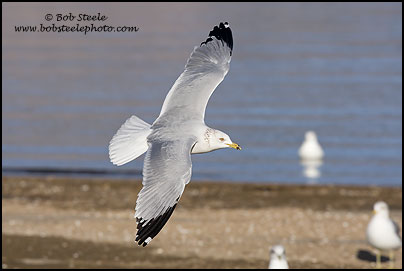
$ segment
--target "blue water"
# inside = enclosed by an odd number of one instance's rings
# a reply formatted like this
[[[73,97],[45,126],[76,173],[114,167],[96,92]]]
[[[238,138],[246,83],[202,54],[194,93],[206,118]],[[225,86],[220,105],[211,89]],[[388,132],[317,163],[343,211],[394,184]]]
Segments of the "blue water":
[[[110,139],[123,122],[133,114],[150,123],[157,117],[166,94],[181,72],[192,49],[202,41],[213,26],[222,20],[229,21],[234,37],[234,51],[229,73],[212,96],[206,111],[206,123],[229,134],[232,139],[243,147],[243,151],[223,150],[201,155],[193,155],[193,180],[217,180],[221,181],[377,185],[402,186],[402,3],[166,3],[132,3],[68,4],[29,4],[7,3],[3,5],[2,82],[2,161],[3,173],[8,173],[7,169],[54,169],[73,170],[84,169],[105,171],[116,176],[133,177],[123,172],[133,172],[133,176],[140,177],[144,156],[119,168],[109,163],[107,147]],[[108,16],[107,24],[114,26],[140,26],[140,31],[133,33],[16,33],[13,26],[46,24],[45,13],[95,13],[100,12]],[[325,153],[325,160],[316,168],[318,175],[314,177],[306,176],[304,166],[300,164],[297,151],[307,130],[315,130]]]

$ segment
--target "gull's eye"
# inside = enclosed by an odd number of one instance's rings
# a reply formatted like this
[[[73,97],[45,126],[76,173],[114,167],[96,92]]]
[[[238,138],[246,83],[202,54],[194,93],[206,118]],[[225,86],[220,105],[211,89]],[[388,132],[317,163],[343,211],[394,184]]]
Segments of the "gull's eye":
[[[219,138],[219,140],[223,142],[224,140],[224,138]]]

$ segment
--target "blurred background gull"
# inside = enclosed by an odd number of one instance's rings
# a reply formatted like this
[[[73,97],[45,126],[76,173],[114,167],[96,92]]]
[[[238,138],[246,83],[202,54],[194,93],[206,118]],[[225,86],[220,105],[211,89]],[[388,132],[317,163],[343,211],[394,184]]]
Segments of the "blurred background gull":
[[[109,140],[124,120],[134,114],[149,122],[156,118],[163,100],[171,85],[182,71],[192,48],[205,38],[211,26],[225,19],[231,24],[234,36],[234,52],[230,70],[226,78],[214,93],[206,112],[207,124],[227,132],[243,146],[243,155],[229,155],[227,151],[193,157],[193,180],[207,180],[253,182],[304,183],[308,180],[302,173],[296,152],[301,142],[301,134],[310,129],[321,135],[321,143],[326,150],[327,162],[321,168],[321,174],[310,168],[309,172],[319,183],[402,186],[402,23],[400,3],[222,3],[151,4],[99,3],[96,8],[91,4],[28,3],[24,6],[6,2],[3,6],[2,45],[2,172],[8,174],[24,171],[37,172],[45,171],[125,177],[140,177],[143,160],[139,159],[117,169],[109,162],[107,147]],[[138,26],[140,31],[131,33],[16,33],[14,26],[63,24],[74,25],[78,22],[45,21],[46,13],[70,14],[96,14],[100,12],[109,18],[100,24],[115,26]],[[178,12],[182,16],[171,16]]]
[[[284,247],[281,245],[274,245],[270,250],[270,262],[268,268],[269,269],[289,269],[289,268],[286,257],[286,253]]]
[[[316,181],[321,175],[320,167],[323,163],[324,152],[321,146],[318,141],[316,133],[313,131],[307,131],[305,134],[305,138],[303,142],[298,151],[300,158],[300,162],[303,167],[303,175],[308,179],[308,183],[312,184],[316,183]]]

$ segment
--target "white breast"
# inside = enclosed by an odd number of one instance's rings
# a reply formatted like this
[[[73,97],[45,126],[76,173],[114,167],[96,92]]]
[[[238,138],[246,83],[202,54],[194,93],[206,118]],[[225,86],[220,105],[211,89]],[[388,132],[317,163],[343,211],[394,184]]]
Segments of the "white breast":
[[[322,159],[324,155],[324,153],[318,141],[315,133],[309,130],[306,134],[305,139],[301,146],[299,150],[299,155],[301,159],[310,160],[315,160]]]
[[[392,221],[387,217],[383,217],[376,215],[372,217],[372,218],[368,225],[366,233],[367,239],[370,245],[374,247],[383,250],[399,249],[402,245],[402,242],[395,230],[395,227]]]

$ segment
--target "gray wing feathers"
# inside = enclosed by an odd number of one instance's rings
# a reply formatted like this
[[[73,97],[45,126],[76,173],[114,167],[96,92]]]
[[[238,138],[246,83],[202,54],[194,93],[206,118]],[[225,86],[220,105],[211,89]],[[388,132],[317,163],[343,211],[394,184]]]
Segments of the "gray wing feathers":
[[[182,109],[187,110],[187,114],[194,113],[196,118],[203,119],[208,101],[212,93],[224,78],[228,71],[231,58],[231,49],[222,41],[212,37],[212,41],[195,48],[186,65],[185,70],[176,81],[170,90],[163,104],[160,116],[173,109]]]
[[[192,166],[190,156],[192,147],[195,142],[194,138],[190,138],[180,141],[155,141],[149,144],[149,148],[146,154],[143,172],[143,187],[138,196],[135,215],[137,223],[137,233],[135,241],[140,245],[146,246],[162,229],[172,214],[184,190],[185,186],[191,179],[191,172]]]
[[[216,37],[212,37],[212,41],[203,45],[199,47],[195,47],[193,52],[187,62],[185,69],[185,73],[193,74],[197,73],[216,72],[220,72],[226,74],[229,68],[229,64],[231,59],[231,51],[229,47],[224,44],[221,40],[216,39]]]
[[[174,206],[177,202],[183,191],[186,183],[188,183],[191,177],[191,171],[192,167],[190,155],[191,149],[195,141],[194,138],[182,141],[158,142],[149,143],[149,148],[146,154],[143,170],[143,187],[138,196],[136,207],[136,218],[142,219],[147,221],[160,215],[166,211],[170,207]]]

